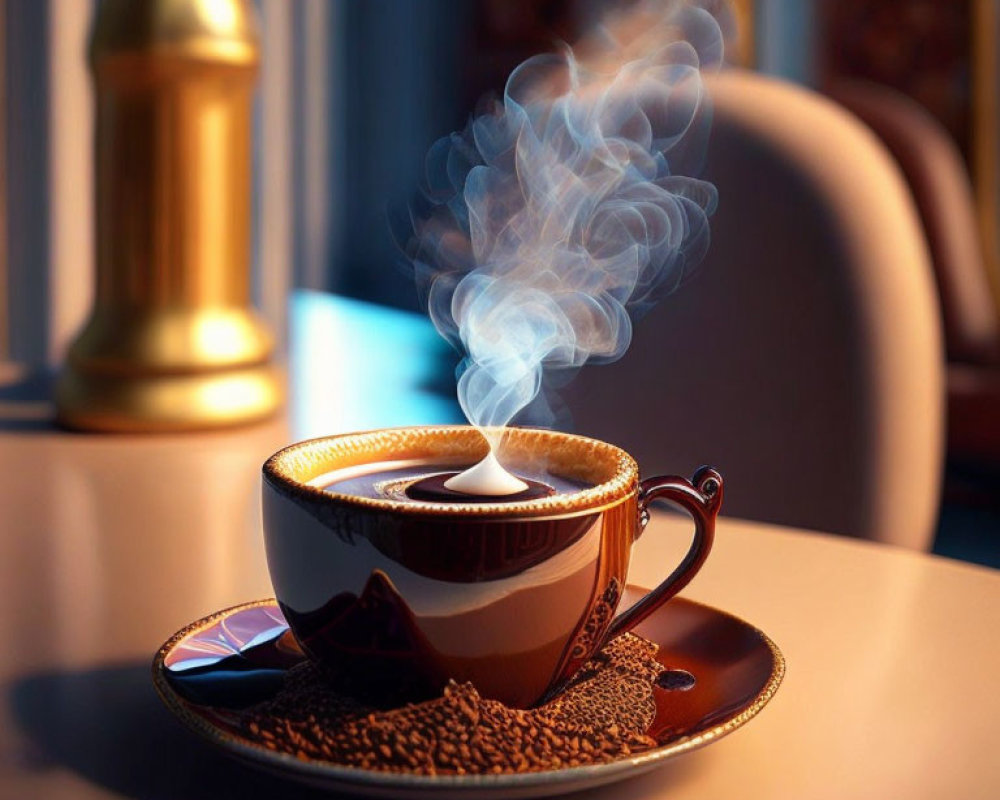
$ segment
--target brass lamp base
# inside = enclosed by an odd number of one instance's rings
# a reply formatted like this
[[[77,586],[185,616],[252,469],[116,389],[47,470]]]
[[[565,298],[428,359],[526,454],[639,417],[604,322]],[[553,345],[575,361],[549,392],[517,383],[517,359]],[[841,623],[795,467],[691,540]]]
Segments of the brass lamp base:
[[[214,429],[253,422],[271,416],[284,402],[283,372],[273,365],[273,339],[262,319],[250,308],[200,307],[188,308],[144,307],[123,310],[99,305],[70,348],[67,363],[56,387],[57,422],[69,428],[115,432],[169,432]]]
[[[192,374],[128,375],[87,374],[69,366],[60,379],[56,390],[57,422],[66,427],[84,430],[128,433],[175,432],[223,428],[259,421],[273,415],[283,404],[284,382],[281,370],[269,363],[230,369]]]

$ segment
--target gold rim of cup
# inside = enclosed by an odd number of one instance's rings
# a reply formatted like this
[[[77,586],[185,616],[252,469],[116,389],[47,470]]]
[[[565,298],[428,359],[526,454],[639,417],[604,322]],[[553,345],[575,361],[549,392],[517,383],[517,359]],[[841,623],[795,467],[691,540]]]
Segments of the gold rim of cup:
[[[518,502],[410,502],[337,493],[324,488],[324,477],[341,469],[398,461],[425,461],[434,465],[469,466],[486,456],[489,446],[481,430],[471,426],[413,426],[335,435],[298,442],[275,453],[263,466],[264,480],[289,494],[310,502],[340,502],[360,507],[406,514],[479,517],[550,516],[578,512],[591,512],[614,503],[637,491],[639,471],[635,460],[623,450],[611,444],[575,434],[532,428],[508,428],[487,431],[502,437],[501,460],[507,466],[534,467],[592,485],[579,491]]]

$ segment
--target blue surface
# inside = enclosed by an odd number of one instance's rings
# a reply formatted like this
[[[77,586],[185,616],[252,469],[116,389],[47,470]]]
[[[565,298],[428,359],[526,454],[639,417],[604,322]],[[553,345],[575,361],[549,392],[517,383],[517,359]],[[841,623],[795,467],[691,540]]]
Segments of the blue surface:
[[[465,423],[455,395],[454,368],[459,356],[438,334],[426,316],[319,292],[299,291],[292,294],[290,319],[291,391],[292,431],[296,439],[393,426]]]
[[[1000,508],[981,508],[969,507],[946,501],[942,507],[933,549],[935,554],[963,560],[995,568],[1000,570]]]

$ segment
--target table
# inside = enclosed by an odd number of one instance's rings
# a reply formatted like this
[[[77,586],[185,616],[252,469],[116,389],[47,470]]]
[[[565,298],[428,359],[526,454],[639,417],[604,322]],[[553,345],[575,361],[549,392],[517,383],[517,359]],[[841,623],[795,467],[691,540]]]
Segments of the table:
[[[189,735],[161,706],[150,685],[149,664],[154,651],[176,628],[217,609],[270,594],[261,538],[257,496],[260,464],[271,452],[304,432],[295,414],[239,431],[171,437],[103,436],[58,432],[45,425],[46,406],[0,401],[0,689],[0,798],[308,798],[329,797],[233,763]],[[776,697],[760,716],[727,738],[634,780],[581,795],[592,798],[743,798],[992,798],[1000,795],[1000,760],[996,753],[1000,700],[994,684],[1000,672],[1000,572],[874,544],[722,518],[714,553],[684,595],[735,613],[769,633],[787,657],[787,676]],[[685,543],[687,525],[680,517],[658,512],[636,547],[630,580],[647,586],[656,582]]]

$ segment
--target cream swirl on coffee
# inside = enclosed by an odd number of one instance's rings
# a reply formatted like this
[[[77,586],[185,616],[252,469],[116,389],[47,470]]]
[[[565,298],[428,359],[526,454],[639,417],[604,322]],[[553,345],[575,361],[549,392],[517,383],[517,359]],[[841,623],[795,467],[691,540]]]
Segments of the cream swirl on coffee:
[[[496,501],[498,497],[522,500],[558,494],[570,494],[589,488],[589,484],[547,472],[522,467],[518,470],[526,479],[517,479],[522,488],[500,495],[477,491],[474,485],[466,484],[464,488],[453,488],[449,483],[455,478],[469,474],[477,465],[438,463],[422,460],[409,460],[378,463],[335,470],[316,477],[309,484],[336,494],[413,503],[426,502],[485,502]]]

